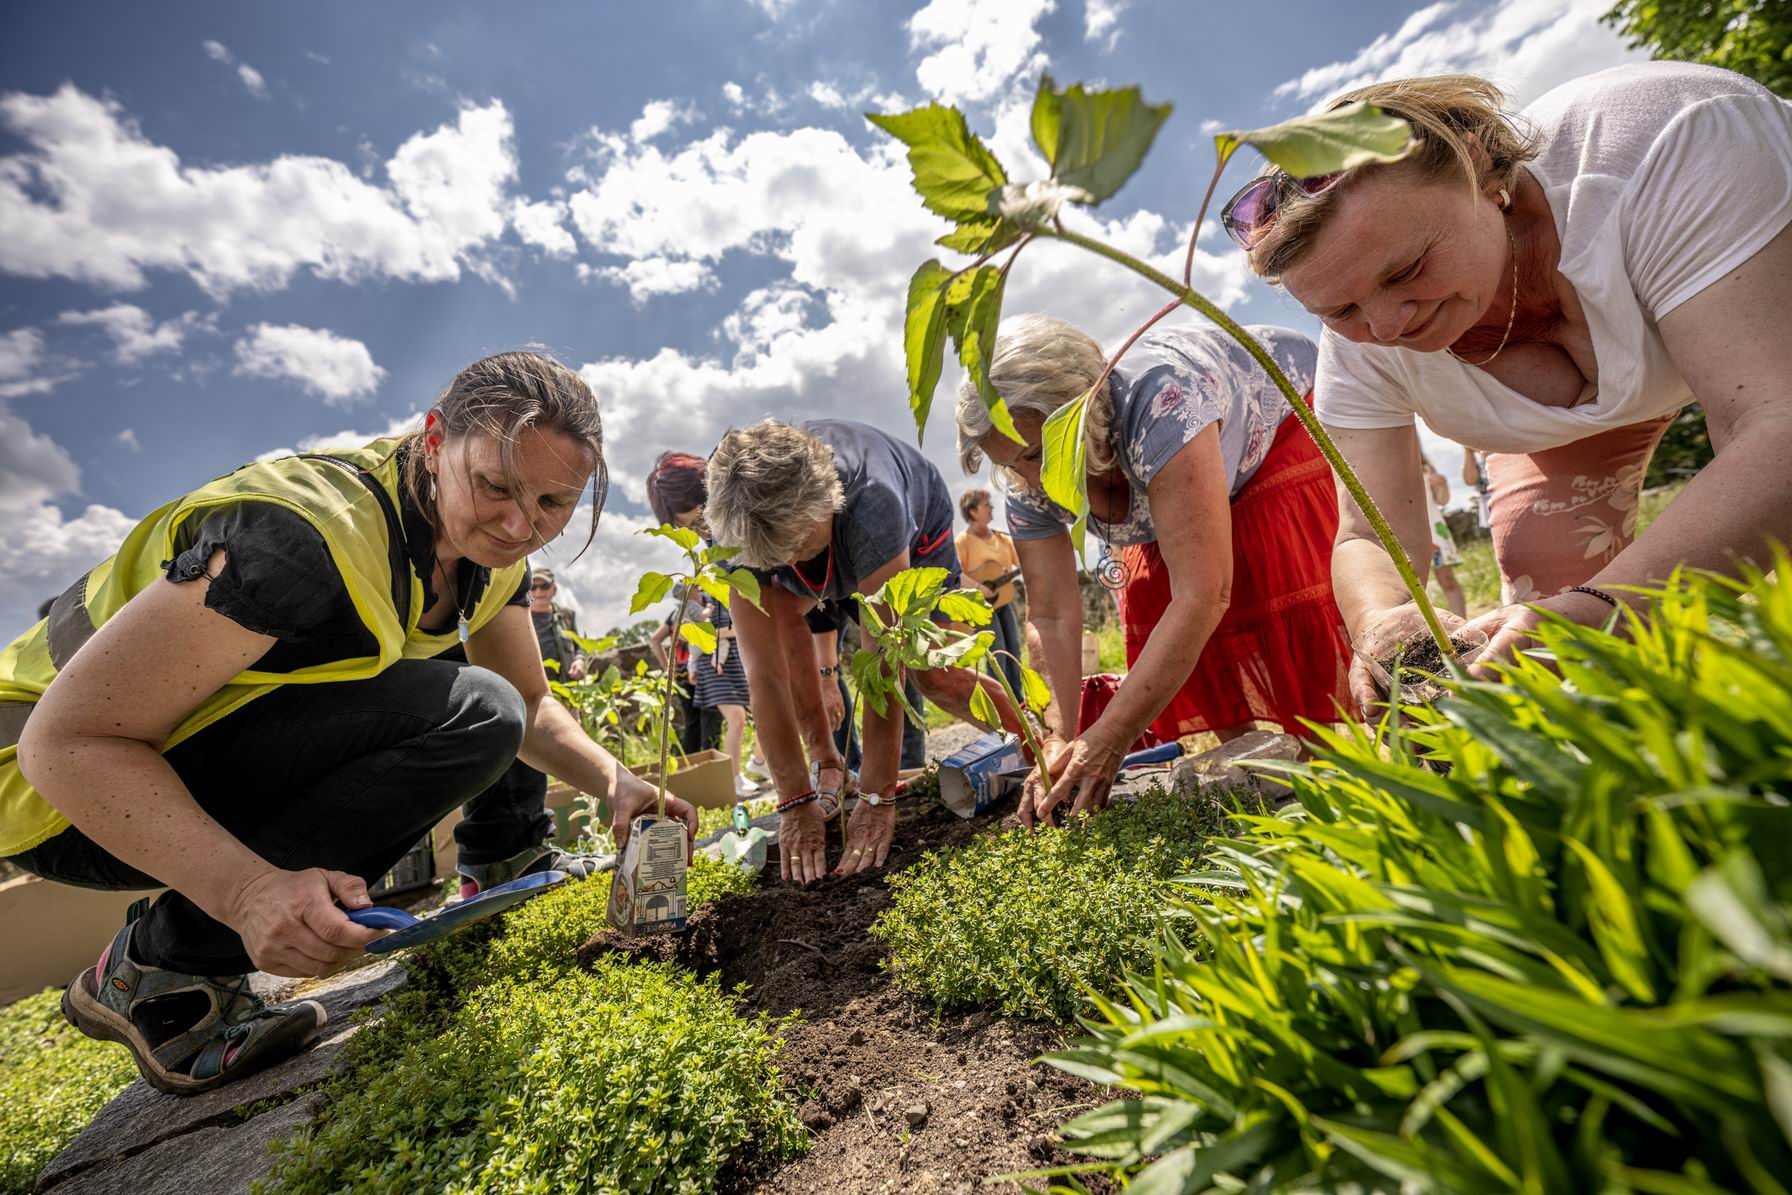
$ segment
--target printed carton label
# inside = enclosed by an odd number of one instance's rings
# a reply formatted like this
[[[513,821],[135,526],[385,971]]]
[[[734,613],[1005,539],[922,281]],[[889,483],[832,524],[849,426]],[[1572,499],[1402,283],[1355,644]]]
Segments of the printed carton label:
[[[686,920],[686,829],[683,822],[646,815],[633,821],[630,839],[613,879],[607,916],[612,927],[631,934],[682,930]]]

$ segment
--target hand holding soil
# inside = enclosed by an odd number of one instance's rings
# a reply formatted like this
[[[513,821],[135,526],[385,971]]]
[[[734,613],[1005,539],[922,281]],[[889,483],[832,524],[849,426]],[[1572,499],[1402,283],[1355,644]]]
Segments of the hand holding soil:
[[[1416,604],[1409,602],[1370,617],[1366,622],[1366,629],[1355,637],[1349,676],[1350,693],[1362,717],[1373,720],[1374,712],[1386,701],[1386,691],[1374,678],[1371,662],[1385,663],[1401,644],[1418,646],[1430,641],[1430,633]],[[1452,636],[1467,622],[1447,610],[1440,610],[1436,613],[1445,628]]]
[[[890,850],[897,819],[896,805],[888,803],[872,806],[860,801],[849,816],[847,836],[844,852],[834,875],[851,874],[884,865]]]
[[[308,977],[326,974],[361,955],[365,947],[382,936],[384,931],[359,926],[350,921],[340,906],[362,908],[370,905],[365,882],[355,875],[315,868],[295,872],[270,868],[253,878],[236,894],[227,913],[221,919],[237,931],[252,962],[265,973],[288,977]]]
[[[810,802],[781,814],[778,841],[782,879],[803,884],[822,878],[826,871],[826,821],[819,802]]]
[[[656,808],[658,803],[658,789],[625,769],[618,768],[616,791],[610,797],[612,831],[619,852],[627,845],[633,819]],[[697,832],[697,817],[694,807],[684,800],[668,793],[665,800],[665,815],[685,822],[687,829],[687,859]]]

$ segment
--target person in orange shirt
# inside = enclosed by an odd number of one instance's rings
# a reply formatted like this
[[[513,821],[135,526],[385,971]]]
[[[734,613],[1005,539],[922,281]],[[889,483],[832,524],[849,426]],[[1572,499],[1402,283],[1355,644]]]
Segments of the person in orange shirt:
[[[995,612],[990,627],[994,634],[991,672],[997,666],[1017,694],[1021,688],[1020,665],[1021,644],[1014,604],[1015,591],[1013,582],[1019,571],[1019,559],[1011,536],[992,527],[993,510],[990,491],[976,486],[962,493],[958,506],[967,526],[956,538],[956,546],[964,576],[989,600]]]

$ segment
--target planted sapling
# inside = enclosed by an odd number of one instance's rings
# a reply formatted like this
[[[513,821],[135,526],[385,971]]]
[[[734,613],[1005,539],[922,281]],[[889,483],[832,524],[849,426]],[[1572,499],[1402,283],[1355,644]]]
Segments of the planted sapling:
[[[911,408],[919,431],[923,432],[949,336],[996,429],[1017,442],[1021,440],[1002,397],[988,380],[1007,277],[1021,251],[1036,238],[1063,240],[1114,261],[1167,291],[1175,298],[1129,337],[1088,392],[1055,412],[1044,426],[1041,482],[1047,496],[1074,514],[1073,539],[1080,547],[1088,513],[1085,449],[1087,409],[1119,359],[1150,326],[1181,305],[1195,308],[1243,346],[1273,380],[1381,541],[1435,641],[1442,660],[1454,668],[1453,648],[1408,556],[1383,516],[1309,406],[1264,347],[1233,319],[1191,286],[1195,243],[1218,179],[1238,147],[1249,144],[1293,178],[1304,179],[1403,158],[1414,141],[1407,122],[1361,102],[1257,130],[1216,134],[1218,162],[1193,225],[1181,282],[1119,249],[1065,227],[1060,213],[1066,204],[1093,206],[1115,194],[1140,166],[1171,106],[1146,104],[1137,88],[1090,92],[1079,83],[1061,91],[1043,75],[1031,114],[1032,138],[1051,169],[1050,179],[1025,184],[1011,183],[1004,168],[955,108],[934,104],[905,113],[866,117],[908,146],[915,187],[926,207],[957,226],[936,243],[974,258],[956,271],[933,259],[917,268],[909,287],[904,333]],[[992,261],[1005,250],[1009,255],[998,268]]]
[[[614,928],[633,932],[661,932],[682,929],[686,914],[687,835],[683,823],[665,817],[665,803],[670,751],[670,716],[675,670],[669,667],[665,672],[657,718],[659,768],[655,814],[637,816],[631,824],[628,843],[612,881],[607,919]],[[630,613],[637,613],[665,598],[678,582],[697,587],[726,607],[737,592],[758,606],[760,589],[756,578],[745,569],[724,567],[738,549],[724,546],[704,547],[695,531],[664,524],[642,532],[671,542],[683,552],[687,570],[670,574],[650,571],[641,575]],[[674,615],[671,634],[701,652],[714,653],[717,635],[712,623],[684,621],[685,602],[680,600]]]

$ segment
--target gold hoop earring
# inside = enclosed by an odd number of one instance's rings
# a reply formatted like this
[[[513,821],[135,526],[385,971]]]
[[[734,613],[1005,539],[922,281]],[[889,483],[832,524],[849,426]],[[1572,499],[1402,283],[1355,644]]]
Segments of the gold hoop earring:
[[[1498,193],[1499,197],[1499,207],[1503,210],[1509,209],[1511,205],[1511,199],[1507,189],[1501,186]]]

